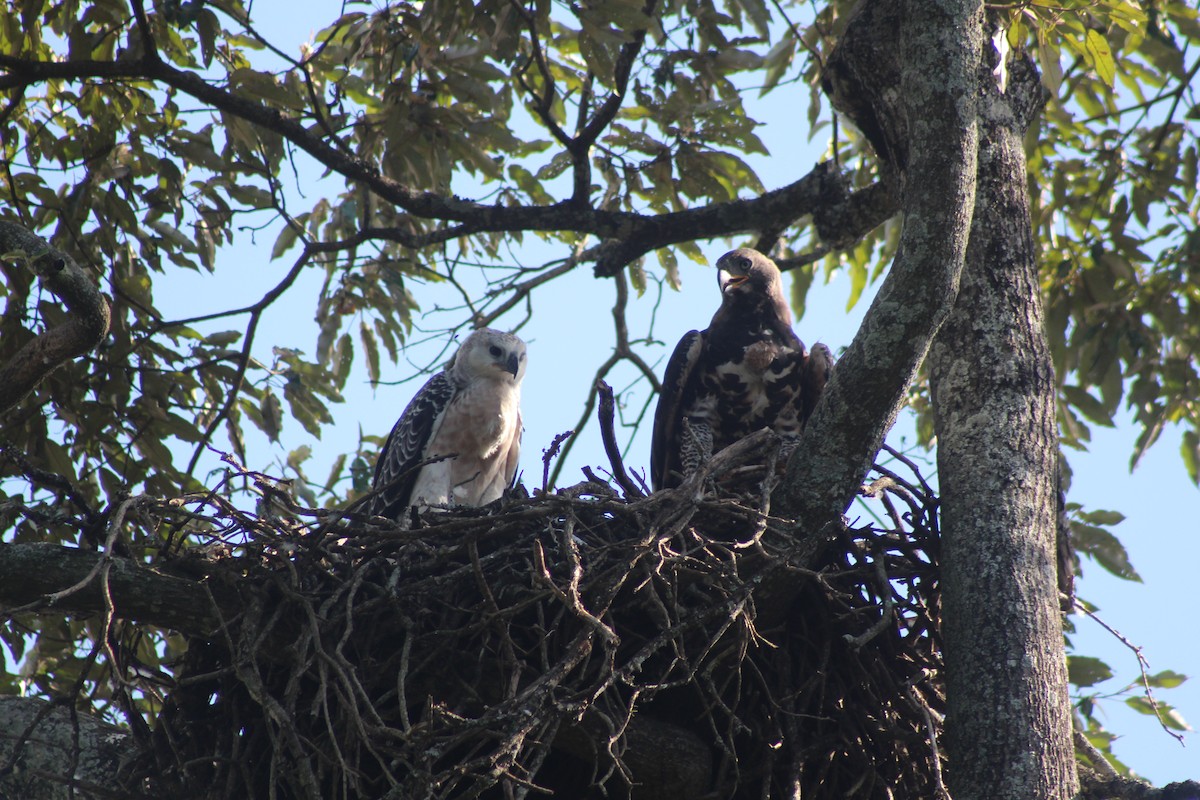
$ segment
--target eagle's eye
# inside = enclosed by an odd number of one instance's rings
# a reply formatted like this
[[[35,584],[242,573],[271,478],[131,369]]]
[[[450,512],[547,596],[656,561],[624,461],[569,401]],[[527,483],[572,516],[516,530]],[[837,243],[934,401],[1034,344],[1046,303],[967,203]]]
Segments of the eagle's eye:
[[[751,265],[750,259],[746,257],[739,257],[738,262],[739,266],[743,269],[748,271]]]
[[[496,358],[502,357],[503,353],[502,349],[499,346],[493,345],[489,347],[489,351],[490,355]]]

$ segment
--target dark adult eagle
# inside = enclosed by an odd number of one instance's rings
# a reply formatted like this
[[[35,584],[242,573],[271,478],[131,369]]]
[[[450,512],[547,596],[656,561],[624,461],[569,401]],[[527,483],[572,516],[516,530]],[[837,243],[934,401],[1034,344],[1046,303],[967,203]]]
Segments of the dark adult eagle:
[[[520,410],[520,385],[526,370],[526,346],[520,337],[486,328],[473,331],[458,349],[450,367],[431,378],[412,399],[393,428],[378,457],[372,488],[376,493],[368,513],[403,521],[411,507],[444,504],[479,506],[497,499],[513,481],[518,463],[522,426]]]
[[[680,484],[685,476],[715,452],[766,426],[786,437],[798,437],[823,390],[833,364],[830,349],[819,343],[810,355],[792,329],[792,315],[784,297],[780,270],[768,256],[744,247],[725,254],[716,261],[722,302],[706,331],[690,331],[681,339],[668,363],[655,418],[651,454],[651,480],[655,490]]]

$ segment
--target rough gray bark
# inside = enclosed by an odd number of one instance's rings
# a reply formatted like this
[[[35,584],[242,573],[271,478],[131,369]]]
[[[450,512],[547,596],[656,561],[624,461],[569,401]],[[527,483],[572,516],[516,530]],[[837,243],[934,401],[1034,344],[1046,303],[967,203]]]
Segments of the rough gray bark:
[[[0,368],[0,415],[14,406],[48,375],[67,361],[85,354],[99,344],[107,333],[110,319],[109,305],[86,272],[79,267],[71,256],[53,247],[40,237],[11,222],[0,221],[0,255],[23,250],[29,264],[49,290],[62,300],[70,312],[68,321],[37,336],[29,341]]]
[[[202,636],[212,635],[220,630],[223,622],[237,615],[242,607],[235,591],[227,586],[167,575],[124,558],[107,558],[99,553],[47,543],[0,544],[0,605],[7,614],[18,613],[20,606],[31,604],[42,610],[50,608],[69,613],[90,613],[106,611],[106,594],[111,599],[113,616]]]
[[[979,170],[968,263],[957,304],[930,352],[938,430],[940,484],[943,494],[944,638],[947,658],[950,789],[957,800],[988,797],[1042,798],[1071,796],[1076,786],[1054,568],[1054,467],[1056,446],[1052,371],[1043,332],[1025,186],[1021,135],[1038,103],[1036,75],[1023,63],[1014,66],[1013,86],[1005,96],[996,91],[987,68],[969,76],[968,86],[951,78],[953,90],[973,95],[983,89]],[[911,63],[908,53],[935,45],[937,37],[962,35],[949,25],[911,27],[922,12],[894,0],[864,3],[825,72],[825,86],[836,105],[862,129],[905,189],[903,206],[907,212],[923,171],[919,141],[926,120],[940,112],[892,76]],[[861,404],[864,392],[831,397],[834,402]],[[825,437],[819,410],[808,432]],[[894,270],[900,270],[911,245],[906,239]],[[822,472],[811,465],[805,479],[812,481]],[[904,44],[897,48],[895,32],[899,26]],[[927,74],[941,76],[940,66]]]
[[[116,776],[122,761],[131,755],[129,733],[91,717],[74,713],[70,707],[30,698],[0,697],[0,797],[24,800],[57,800],[111,797],[119,791]]]
[[[956,800],[1066,798],[1078,791],[1056,577],[1056,424],[1053,368],[1045,335],[1026,186],[1023,134],[1041,91],[1031,64],[1014,60],[1007,95],[992,85],[981,103],[981,133],[975,216],[958,300],[929,353],[942,509],[943,636],[947,687],[947,741],[950,790]]]
[[[982,4],[973,0],[939,3],[885,1],[867,5],[850,25],[845,39],[869,38],[884,30],[894,39],[895,28],[871,15],[878,10],[900,13],[899,85],[887,95],[898,104],[887,116],[907,140],[907,169],[901,172],[901,204],[905,215],[899,253],[853,341],[841,359],[807,427],[803,440],[774,499],[780,511],[803,519],[809,532],[837,519],[853,499],[906,398],[907,392],[934,336],[954,302],[964,258],[973,202],[977,144],[976,91],[982,44]],[[845,93],[855,95],[857,76],[843,75]]]

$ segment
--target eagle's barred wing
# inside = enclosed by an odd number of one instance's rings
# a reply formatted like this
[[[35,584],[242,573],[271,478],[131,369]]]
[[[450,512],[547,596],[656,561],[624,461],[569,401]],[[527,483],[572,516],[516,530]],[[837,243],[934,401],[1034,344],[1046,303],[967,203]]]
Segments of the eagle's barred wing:
[[[651,484],[655,490],[664,488],[672,472],[678,470],[682,431],[681,424],[685,391],[703,349],[704,336],[701,332],[693,330],[683,336],[668,362],[655,415],[651,448]]]
[[[519,408],[516,415],[516,422],[514,434],[506,450],[504,471],[505,477],[505,489],[512,489],[516,486],[519,459],[523,434],[523,421]]]
[[[456,391],[456,386],[445,371],[430,379],[412,399],[390,433],[377,459],[372,489],[378,491],[370,507],[371,514],[397,519],[402,518],[411,502],[411,494],[420,470],[417,465],[428,456],[428,446],[440,425],[448,406]]]

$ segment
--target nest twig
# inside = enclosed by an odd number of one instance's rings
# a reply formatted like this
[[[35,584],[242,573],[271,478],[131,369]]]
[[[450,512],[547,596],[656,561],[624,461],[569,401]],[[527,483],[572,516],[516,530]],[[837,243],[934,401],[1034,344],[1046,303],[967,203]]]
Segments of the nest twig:
[[[190,641],[183,673],[157,722],[141,772],[155,794],[189,797],[414,798],[563,796],[568,797],[934,797],[942,793],[937,742],[942,711],[938,625],[936,502],[920,479],[875,486],[890,495],[886,525],[845,529],[814,558],[801,525],[766,514],[767,494],[728,497],[703,492],[762,453],[760,441],[745,452],[709,462],[706,474],[675,489],[632,500],[595,481],[535,498],[506,498],[498,507],[427,512],[412,529],[276,506],[269,519],[235,511],[215,496],[195,500],[188,512],[222,540],[222,574],[256,585],[256,599],[215,641]]]

